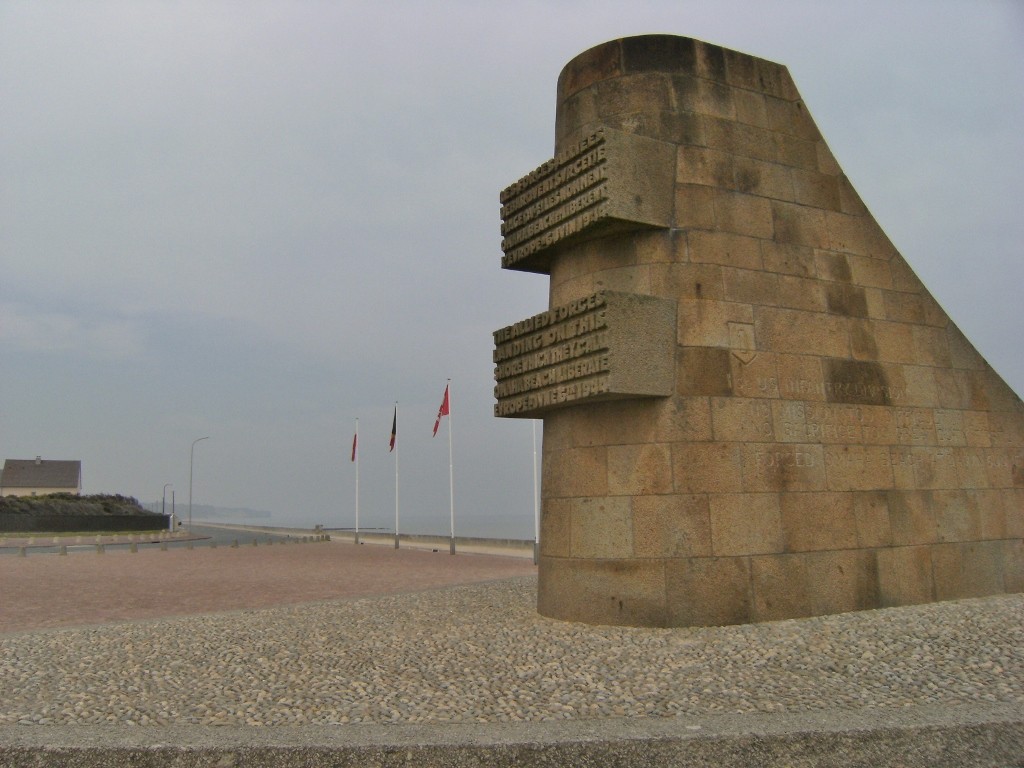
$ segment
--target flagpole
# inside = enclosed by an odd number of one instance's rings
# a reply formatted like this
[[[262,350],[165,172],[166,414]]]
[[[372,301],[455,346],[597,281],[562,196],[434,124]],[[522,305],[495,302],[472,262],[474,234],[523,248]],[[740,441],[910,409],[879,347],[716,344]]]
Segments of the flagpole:
[[[536,425],[537,419],[532,419],[533,433],[533,468],[534,490],[535,522],[535,536],[533,561],[536,566],[539,561],[539,541],[540,523],[537,464],[536,429]]]
[[[353,456],[355,463],[356,478],[355,481],[355,529],[354,542],[357,546],[360,542],[359,533],[359,458],[358,444],[359,422],[358,418],[355,418],[355,435],[353,449]]]
[[[449,467],[450,489],[450,554],[455,555],[454,511],[454,490],[453,479],[452,442],[451,387],[451,379],[448,378],[446,390],[448,398]]]
[[[394,548],[399,550],[399,473],[397,431],[397,408],[398,404],[396,400],[395,407],[393,429],[394,450],[395,460],[395,531]]]

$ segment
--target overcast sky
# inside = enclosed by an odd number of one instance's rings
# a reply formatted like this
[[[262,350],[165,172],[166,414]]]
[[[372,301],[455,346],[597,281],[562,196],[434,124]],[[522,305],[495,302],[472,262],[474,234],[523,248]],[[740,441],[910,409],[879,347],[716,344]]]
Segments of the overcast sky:
[[[124,493],[151,502],[172,482],[179,513],[188,505],[190,448],[196,437],[193,503],[270,510],[277,524],[352,525],[356,475],[348,457],[356,418],[360,420],[360,502],[363,527],[394,524],[395,464],[387,449],[394,405],[398,400],[399,490],[403,531],[447,533],[449,506],[447,425],[430,437],[447,378],[452,378],[456,534],[533,537],[532,422],[493,418],[491,331],[547,308],[547,278],[501,270],[498,192],[553,153],[556,77],[575,54],[609,39],[652,32],[691,36],[785,64],[835,155],[875,217],[948,313],[1017,392],[1024,392],[1024,258],[1024,11],[1013,1],[712,2],[683,0],[610,2],[63,2],[0,0],[0,454],[5,458],[82,459],[84,492]]]

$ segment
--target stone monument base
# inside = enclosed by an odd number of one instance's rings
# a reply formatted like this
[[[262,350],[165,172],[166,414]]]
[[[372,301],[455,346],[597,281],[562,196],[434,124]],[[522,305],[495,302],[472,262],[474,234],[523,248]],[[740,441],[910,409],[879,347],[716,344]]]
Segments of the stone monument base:
[[[495,332],[495,415],[544,419],[543,473],[538,608],[543,615],[572,621],[643,626],[719,625],[773,620],[1024,591],[1024,405],[946,315],[875,221],[828,148],[784,66],[691,39],[653,34],[607,42],[574,57],[559,75],[554,156],[501,193],[503,267],[550,275],[549,310]]]

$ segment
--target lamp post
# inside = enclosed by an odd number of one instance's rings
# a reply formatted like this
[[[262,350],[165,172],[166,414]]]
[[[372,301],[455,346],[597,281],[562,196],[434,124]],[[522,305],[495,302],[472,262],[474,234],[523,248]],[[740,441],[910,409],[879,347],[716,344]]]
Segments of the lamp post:
[[[191,533],[192,517],[192,496],[194,448],[197,443],[203,440],[209,439],[209,436],[196,439],[192,443],[190,453],[189,493],[189,503],[188,526],[189,533]]]
[[[161,514],[166,517],[166,492],[167,488],[173,485],[172,483],[167,483],[163,485],[162,497],[162,501]],[[169,530],[173,531],[173,519],[169,520]]]

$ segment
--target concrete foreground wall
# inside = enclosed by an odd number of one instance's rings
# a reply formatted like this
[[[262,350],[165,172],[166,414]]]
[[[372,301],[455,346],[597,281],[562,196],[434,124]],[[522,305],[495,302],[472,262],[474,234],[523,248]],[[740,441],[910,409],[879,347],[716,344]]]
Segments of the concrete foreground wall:
[[[781,766],[792,768],[1019,768],[1024,765],[1024,719],[1007,704],[956,708],[916,708],[900,711],[871,711],[684,719],[629,719],[505,725],[383,726],[229,728],[73,727],[19,726],[0,727],[0,765],[11,768],[64,766],[78,768],[284,768],[428,766],[440,768],[603,766],[762,768]]]
[[[1024,591],[1024,406],[945,314],[869,213],[826,145],[784,66],[683,37],[646,36],[616,40],[583,52],[564,67],[558,81],[555,156],[502,193],[503,267],[550,275],[549,310],[495,332],[496,415],[544,419],[542,521],[538,608],[546,616],[594,623],[649,626],[725,625]]]

